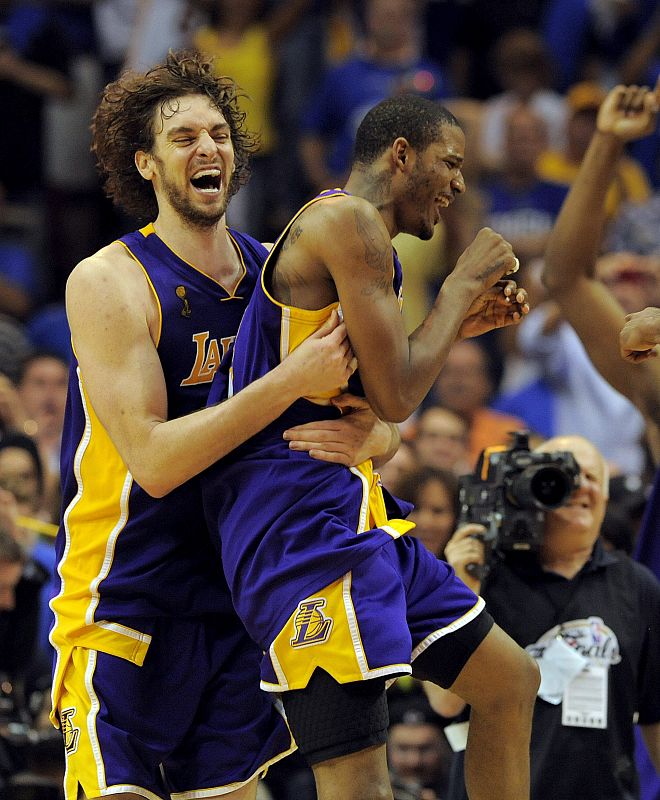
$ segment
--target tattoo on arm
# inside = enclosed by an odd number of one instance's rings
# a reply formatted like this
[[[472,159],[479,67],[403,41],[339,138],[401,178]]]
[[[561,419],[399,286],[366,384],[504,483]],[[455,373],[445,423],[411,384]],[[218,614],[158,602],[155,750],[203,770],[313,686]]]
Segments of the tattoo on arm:
[[[392,269],[390,264],[391,252],[391,241],[384,237],[378,225],[371,221],[358,211],[355,211],[356,230],[364,245],[365,251],[364,259],[367,266],[378,274],[370,283],[361,290],[362,296],[372,296],[379,293],[386,293],[392,289]]]
[[[302,233],[302,226],[298,223],[290,230],[287,237],[284,242],[282,246],[282,251],[287,249],[294,245]]]
[[[477,276],[477,280],[482,281],[496,273],[502,272],[504,265],[504,260],[499,260],[485,268],[482,273]]]
[[[379,227],[358,211],[355,211],[356,228],[357,232],[365,247],[365,262],[370,268],[382,273],[387,272],[391,247],[391,242],[386,242]]]
[[[386,278],[376,278],[369,283],[369,285],[362,288],[360,293],[362,296],[369,297],[373,296],[379,293],[385,294],[392,289],[392,282],[387,280]]]

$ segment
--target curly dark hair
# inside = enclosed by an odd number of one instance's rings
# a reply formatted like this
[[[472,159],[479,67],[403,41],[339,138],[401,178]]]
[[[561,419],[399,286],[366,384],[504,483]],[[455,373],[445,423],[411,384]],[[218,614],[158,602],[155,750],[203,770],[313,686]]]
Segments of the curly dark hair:
[[[163,115],[167,114],[166,104],[176,98],[187,95],[206,95],[214,106],[222,113],[230,128],[235,160],[235,169],[228,188],[230,198],[249,179],[249,157],[258,148],[258,138],[244,127],[245,113],[240,110],[237,103],[242,94],[232,78],[214,74],[212,58],[195,52],[184,51],[174,52],[170,51],[165,62],[152,68],[147,73],[126,72],[117,80],[107,85],[92,121],[92,151],[95,155],[107,195],[128,213],[140,219],[149,220],[157,217],[158,209],[155,195],[151,182],[142,178],[135,165],[134,156],[137,151],[152,152],[155,136],[154,128],[155,110],[159,108]]]
[[[366,115],[357,130],[353,158],[353,163],[367,165],[371,164],[399,137],[405,137],[415,150],[423,151],[432,143],[440,138],[442,126],[460,126],[458,120],[451,112],[439,103],[417,95],[404,93],[387,99],[374,106]]]

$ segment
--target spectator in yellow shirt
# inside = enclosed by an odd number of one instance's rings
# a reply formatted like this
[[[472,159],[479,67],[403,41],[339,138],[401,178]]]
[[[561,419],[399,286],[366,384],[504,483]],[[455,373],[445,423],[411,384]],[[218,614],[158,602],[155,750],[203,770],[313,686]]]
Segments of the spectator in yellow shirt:
[[[539,176],[543,179],[568,186],[572,183],[576,176],[590,140],[595,130],[598,110],[607,93],[597,83],[586,81],[574,85],[567,93],[567,103],[569,111],[567,125],[567,144],[564,151],[547,150],[539,158],[537,169]],[[614,179],[610,185],[606,199],[606,211],[608,218],[612,218],[624,201],[645,201],[651,194],[648,178],[639,163],[632,158],[623,156],[620,161]]]

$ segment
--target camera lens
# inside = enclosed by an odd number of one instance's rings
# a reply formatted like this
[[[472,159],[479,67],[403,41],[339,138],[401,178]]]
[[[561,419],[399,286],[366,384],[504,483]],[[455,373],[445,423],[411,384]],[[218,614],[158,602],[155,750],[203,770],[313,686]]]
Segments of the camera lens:
[[[529,466],[513,479],[509,488],[509,496],[512,502],[522,508],[531,508],[550,509],[560,507],[571,494],[573,488],[572,475],[561,468],[550,466]]]
[[[530,483],[531,493],[539,503],[546,507],[551,508],[558,507],[566,500],[572,489],[572,485],[566,473],[554,467],[541,467],[532,478]]]

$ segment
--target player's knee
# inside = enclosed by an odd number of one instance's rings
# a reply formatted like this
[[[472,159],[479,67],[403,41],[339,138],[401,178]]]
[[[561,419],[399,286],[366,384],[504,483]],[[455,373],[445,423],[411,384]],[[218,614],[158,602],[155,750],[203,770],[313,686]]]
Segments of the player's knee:
[[[488,689],[472,704],[475,709],[492,714],[502,715],[507,713],[531,715],[540,682],[540,673],[536,661],[520,647],[517,653],[508,655],[506,673],[502,680],[494,681]]]

